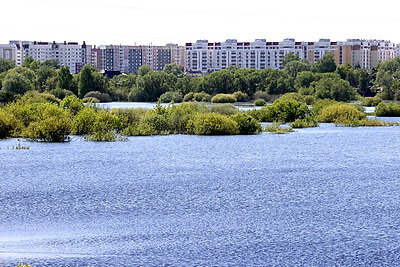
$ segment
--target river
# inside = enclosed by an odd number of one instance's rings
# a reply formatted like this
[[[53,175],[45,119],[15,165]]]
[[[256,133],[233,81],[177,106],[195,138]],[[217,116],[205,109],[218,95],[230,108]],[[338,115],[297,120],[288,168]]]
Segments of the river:
[[[97,143],[75,138],[70,143],[46,143],[21,141],[30,149],[12,149],[19,142],[15,139],[0,140],[0,260],[0,266],[16,266],[19,261],[34,266],[396,266],[400,265],[400,132],[400,127],[377,127],[351,128],[322,124],[319,128],[301,129],[288,135],[265,134],[247,136],[197,136],[177,135],[128,138],[127,142]]]

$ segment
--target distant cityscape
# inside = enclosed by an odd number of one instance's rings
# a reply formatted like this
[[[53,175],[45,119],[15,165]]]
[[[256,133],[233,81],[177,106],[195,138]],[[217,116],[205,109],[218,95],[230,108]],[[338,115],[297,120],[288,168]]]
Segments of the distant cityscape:
[[[370,40],[350,39],[346,41],[332,41],[328,39],[321,39],[315,42],[299,42],[294,39],[289,38],[279,42],[270,42],[264,39],[258,39],[252,42],[239,42],[235,39],[231,39],[224,42],[208,42],[208,40],[199,40],[194,43],[187,43],[183,46],[175,44],[168,44],[164,46],[146,45],[89,45],[84,42],[80,44],[76,42],[49,42],[27,41],[11,41],[7,44],[0,44],[0,58],[14,60],[19,67],[27,57],[32,57],[37,60],[43,61],[51,59],[58,60],[60,65],[67,65],[72,73],[79,73],[83,66],[87,64],[96,68],[100,71],[111,71],[129,74],[137,72],[138,68],[143,65],[148,65],[155,71],[162,71],[165,65],[175,63],[184,66],[185,71],[191,73],[207,73],[226,68],[232,65],[241,68],[248,68],[263,69],[267,68],[282,69],[282,58],[289,53],[293,53],[312,64],[329,52],[333,53],[337,64],[349,63],[354,67],[369,69],[376,67],[378,63],[400,55],[400,45],[384,40]]]

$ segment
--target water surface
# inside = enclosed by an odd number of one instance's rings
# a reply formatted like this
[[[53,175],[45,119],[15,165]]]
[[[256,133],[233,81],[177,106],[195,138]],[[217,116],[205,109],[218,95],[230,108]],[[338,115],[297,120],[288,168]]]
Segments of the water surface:
[[[249,136],[192,136],[178,135],[130,138],[127,142],[100,143],[75,140],[69,143],[22,143],[31,146],[29,150],[10,149],[18,143],[16,139],[0,140],[0,257],[13,267],[20,259],[34,266],[286,266],[400,266],[400,168],[397,163],[400,156],[399,127],[381,127],[347,128],[324,124],[317,128],[305,129],[286,135],[264,134]]]

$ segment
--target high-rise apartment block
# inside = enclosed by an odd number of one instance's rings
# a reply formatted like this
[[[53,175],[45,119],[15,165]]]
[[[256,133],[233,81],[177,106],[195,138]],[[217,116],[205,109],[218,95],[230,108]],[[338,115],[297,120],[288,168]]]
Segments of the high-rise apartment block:
[[[395,57],[396,53],[396,45],[388,41],[376,40],[349,40],[345,42],[332,42],[328,39],[321,39],[317,42],[297,42],[293,39],[286,39],[281,42],[269,42],[263,39],[258,39],[253,42],[239,42],[235,39],[224,42],[211,43],[206,40],[200,40],[195,43],[186,43],[186,68],[188,72],[196,72],[205,73],[226,68],[231,65],[241,68],[251,68],[262,69],[266,68],[283,69],[282,60],[285,55],[289,53],[297,54],[300,58],[313,64],[319,59],[329,52],[333,53],[337,64],[350,63],[352,66],[370,69],[376,67],[379,62]]]
[[[100,71],[111,71],[125,73],[134,73],[143,65],[148,65],[155,71],[162,71],[165,65],[173,63],[183,65],[186,71],[192,73],[207,73],[226,68],[232,65],[241,68],[248,68],[263,69],[267,68],[282,69],[282,61],[284,56],[289,53],[297,54],[300,58],[313,64],[329,52],[333,53],[337,64],[348,63],[355,67],[370,69],[376,67],[378,63],[400,55],[400,44],[394,44],[389,41],[377,40],[367,40],[351,39],[340,42],[333,42],[329,39],[321,39],[316,42],[299,42],[289,38],[279,42],[271,42],[264,39],[258,39],[253,42],[239,42],[235,39],[231,39],[224,42],[209,42],[205,40],[200,40],[194,43],[186,43],[185,47],[175,44],[168,44],[164,46],[144,45],[108,45],[94,46],[72,42],[65,42],[61,43],[51,42],[21,41],[12,41],[8,44],[0,44],[0,57],[13,60],[20,66],[26,57],[31,56],[35,59],[42,61],[49,59],[57,59],[61,65],[67,65],[72,73],[78,73],[85,64],[92,65]]]

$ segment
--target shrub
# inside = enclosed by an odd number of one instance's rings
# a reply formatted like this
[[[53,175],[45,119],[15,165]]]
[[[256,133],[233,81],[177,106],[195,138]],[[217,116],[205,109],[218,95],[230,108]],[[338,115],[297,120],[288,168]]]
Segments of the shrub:
[[[211,102],[214,103],[233,103],[237,101],[236,97],[232,94],[217,94],[211,98]]]
[[[155,134],[164,134],[169,133],[169,126],[167,118],[165,115],[158,114],[154,112],[150,112],[148,113],[147,113],[141,122],[142,124],[146,124],[153,128],[155,132]]]
[[[267,102],[263,99],[262,98],[258,98],[260,99],[256,99],[254,102],[254,105],[257,106],[262,106],[266,105]]]
[[[363,100],[362,105],[368,107],[374,107],[378,105],[378,104],[382,102],[382,99],[378,97],[365,97]]]
[[[72,132],[73,134],[82,135],[86,135],[92,133],[94,130],[94,124],[97,115],[95,110],[92,108],[85,108],[78,112],[78,113],[74,118],[72,126]]]
[[[183,102],[186,102],[193,101],[194,96],[194,92],[190,92],[186,94],[183,99]]]
[[[13,136],[15,132],[18,127],[19,122],[18,121],[13,115],[8,113],[5,111],[0,109],[0,139],[4,138],[11,137]]]
[[[111,97],[106,93],[102,93],[98,91],[91,91],[86,94],[85,94],[83,98],[87,98],[92,97],[96,98],[102,102],[111,102]]]
[[[83,102],[78,98],[74,95],[72,95],[65,97],[60,103],[60,107],[66,110],[68,110],[74,115],[75,115],[81,110],[84,108]]]
[[[212,97],[212,96],[208,94],[203,91],[202,92],[196,93],[194,93],[193,98],[194,101],[203,102],[210,102]]]
[[[255,100],[260,99],[264,99],[267,103],[270,99],[270,97],[267,92],[263,91],[258,91],[253,94],[253,99]]]
[[[344,122],[342,121],[347,121],[360,120],[366,118],[366,114],[362,112],[355,107],[348,104],[341,103],[337,103],[337,104],[330,105],[322,109],[317,117],[318,121],[322,122],[333,123],[331,122],[337,123]]]
[[[289,127],[281,127],[281,124],[276,122],[275,122],[270,125],[267,125],[265,129],[266,133],[267,132],[278,134],[283,134],[287,133],[294,132],[293,128]]]
[[[52,94],[59,99],[63,99],[67,96],[74,95],[72,91],[64,89],[59,88],[55,88],[57,89],[54,89],[48,92]]]
[[[272,104],[273,105],[266,107],[270,109],[272,119],[275,121],[289,122],[293,122],[297,119],[301,119],[305,117],[305,116],[309,114],[309,110],[307,105],[296,100],[288,98],[289,99],[278,99]]]
[[[56,117],[57,116],[52,116],[39,121],[34,122],[30,123],[24,132],[22,137],[36,141],[55,142],[61,142],[69,140],[69,136],[71,129],[71,119],[66,116]]]
[[[245,93],[241,91],[237,91],[233,93],[233,95],[236,99],[237,102],[245,102],[249,101],[249,97],[248,94]]]
[[[245,113],[238,113],[230,117],[237,122],[239,129],[239,134],[245,135],[252,134],[260,133],[262,130],[261,126],[254,118],[249,115]]]
[[[193,117],[188,123],[189,132],[198,135],[231,135],[239,133],[239,129],[238,125],[236,121],[226,116],[220,114],[214,113],[206,113],[202,114],[198,114]]]
[[[208,106],[208,112],[217,113],[224,115],[231,115],[235,114],[239,112],[237,108],[234,105],[226,103],[227,104],[220,104],[212,105]]]
[[[383,117],[399,117],[400,115],[400,104],[394,103],[386,103],[382,102],[378,104],[375,110],[375,112],[376,116]]]
[[[181,94],[178,92],[172,91],[168,91],[161,95],[159,99],[161,103],[169,103],[173,101],[174,103],[178,103],[182,102],[183,99]]]
[[[154,135],[156,134],[156,130],[150,125],[148,123],[142,122],[141,123],[135,124],[133,124],[124,129],[125,130],[121,133],[124,135],[129,136],[147,136]]]
[[[291,93],[287,93],[281,96],[279,99],[293,99],[299,102],[306,103],[305,98],[304,96],[298,93],[293,93],[293,92]]]
[[[94,97],[84,97],[82,100],[83,103],[89,103],[91,104],[96,103],[100,103],[100,100]]]
[[[318,127],[319,125],[315,117],[307,116],[305,118],[301,119],[297,119],[289,125],[291,126],[289,127],[296,128],[303,128]]]
[[[259,109],[248,110],[246,113],[255,119],[260,122],[270,122],[274,121],[274,118],[272,117],[271,108],[270,110],[269,106],[264,106],[263,108]]]

